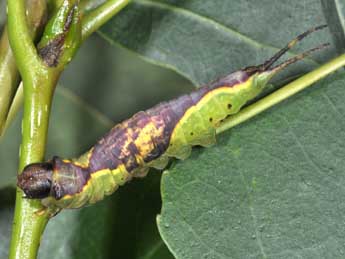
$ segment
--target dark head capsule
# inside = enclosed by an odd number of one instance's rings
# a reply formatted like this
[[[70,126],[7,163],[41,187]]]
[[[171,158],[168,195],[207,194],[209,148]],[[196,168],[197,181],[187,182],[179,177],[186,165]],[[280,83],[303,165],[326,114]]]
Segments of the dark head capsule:
[[[52,185],[52,181],[53,167],[51,163],[48,162],[44,163],[37,163],[31,164],[25,167],[22,173],[18,176],[17,181],[17,186],[23,190],[27,198],[34,199],[40,199],[48,197],[50,193]]]

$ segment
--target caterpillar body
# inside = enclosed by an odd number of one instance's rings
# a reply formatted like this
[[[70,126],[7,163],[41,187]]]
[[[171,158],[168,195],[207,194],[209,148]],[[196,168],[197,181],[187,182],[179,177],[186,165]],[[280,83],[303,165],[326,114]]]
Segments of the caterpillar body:
[[[198,145],[207,147],[215,143],[216,128],[223,119],[238,112],[247,102],[257,96],[265,87],[270,79],[285,67],[326,46],[325,44],[309,50],[284,62],[279,65],[273,66],[276,61],[299,41],[309,34],[326,26],[320,26],[311,29],[300,35],[272,57],[261,65],[249,67],[232,73],[208,85],[202,87],[191,93],[170,101],[159,104],[148,110],[139,112],[129,119],[117,125],[88,151],[77,159],[62,159],[54,156],[49,162],[29,164],[18,177],[17,185],[23,190],[27,198],[36,199],[42,199],[43,205],[51,211],[55,212],[63,208],[77,208],[100,201],[104,196],[112,193],[120,186],[124,184],[134,177],[141,177],[146,175],[150,167],[161,169],[165,168],[171,156],[180,159],[186,159],[191,151],[191,146]]]

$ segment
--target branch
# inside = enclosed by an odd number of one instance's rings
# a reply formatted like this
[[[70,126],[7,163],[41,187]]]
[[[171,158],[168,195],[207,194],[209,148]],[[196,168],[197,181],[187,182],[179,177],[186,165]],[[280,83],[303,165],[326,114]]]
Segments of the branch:
[[[7,28],[5,27],[2,35],[0,41],[0,94],[1,92],[0,101],[0,136],[3,131],[4,127],[6,121],[9,108],[11,104],[12,98],[17,87],[18,86],[19,76],[13,55],[11,49],[9,45],[8,38]]]
[[[41,61],[37,53],[34,43],[33,43],[30,31],[26,23],[26,12],[24,0],[8,0],[8,30],[11,47],[14,54],[17,66],[23,78],[31,78],[36,75],[30,75],[30,73],[34,73],[38,70],[44,69],[44,66]]]
[[[45,56],[41,58],[42,55],[37,52],[30,35],[30,31],[27,26],[25,16],[24,0],[8,0],[8,24],[9,38],[16,62],[23,81],[24,95],[24,110],[22,126],[22,141],[20,153],[19,171],[22,171],[25,165],[43,160],[45,151],[50,110],[53,93],[58,79],[63,68],[64,62],[56,66],[52,67],[46,64]],[[42,208],[41,202],[22,198],[22,192],[17,189],[15,212],[10,250],[10,258],[32,259],[36,257],[42,234],[48,220],[48,215],[45,214],[39,215],[36,212]],[[49,46],[57,38],[61,36],[58,29],[59,26],[66,28],[67,18],[64,21],[64,16],[57,17],[53,16],[50,22],[57,26],[53,31],[46,28],[44,38],[48,40],[47,45],[42,44],[42,48]],[[61,49],[61,62],[67,59],[66,55],[72,50],[65,47],[64,43],[69,44],[73,39],[67,30],[64,35],[68,40],[62,42]],[[70,5],[63,5],[67,10],[67,15],[71,13],[70,9],[75,7],[73,3]],[[73,21],[78,13],[73,11],[73,17],[68,16]],[[54,23],[55,19],[60,19],[59,22]],[[69,28],[73,28],[74,23],[69,23],[72,24]],[[78,47],[78,41],[74,42]]]
[[[30,37],[25,18],[24,0],[8,0],[8,22],[9,38],[23,82],[24,96],[24,110],[22,128],[22,142],[20,152],[19,172],[21,172],[25,165],[43,160],[45,151],[50,110],[53,94],[58,78],[65,67],[73,57],[81,42],[81,24],[78,0],[64,0],[46,25],[45,30],[37,51]],[[40,214],[35,213],[43,208],[40,201],[23,199],[23,193],[17,189],[15,213],[10,251],[10,258],[32,259],[36,258],[40,240],[48,220],[48,214],[44,213]],[[114,0],[97,8],[98,12],[92,12],[87,21],[88,26],[87,36],[126,5],[124,0],[122,4],[114,4]],[[60,0],[50,1],[50,5],[61,1]],[[20,103],[20,94],[16,100]],[[109,8],[108,12],[103,8]]]
[[[3,133],[9,110],[10,106],[19,82],[19,75],[13,54],[9,44],[7,27],[6,25],[0,40],[0,137],[2,133]],[[46,20],[46,5],[44,0],[26,0],[26,14],[29,26],[30,36],[33,39],[37,37],[40,33],[43,26]]]
[[[89,6],[85,5],[86,1],[81,2],[85,4],[80,4],[82,12],[88,11],[83,20],[82,37],[83,42],[88,37],[100,27],[115,15],[131,1],[129,0],[111,0],[90,11],[88,10]],[[1,99],[0,102],[0,137],[2,133],[3,134],[10,124],[12,120],[8,121],[6,116],[9,108],[12,112],[11,115],[11,119],[15,116],[14,112],[18,110],[18,104],[22,103],[21,99],[23,95],[17,94],[16,95],[18,98],[15,100],[17,101],[14,109],[11,107],[6,107],[6,111],[2,113],[1,106]],[[48,4],[52,10],[56,10],[62,4],[63,0],[49,0]],[[3,97],[5,91],[1,91],[3,99],[4,97],[10,105],[11,97],[9,96]],[[13,96],[14,91],[18,84],[11,88],[11,96]],[[1,60],[0,63],[0,84],[2,84],[1,81]],[[11,74],[7,72],[3,74],[7,77],[11,75]],[[44,1],[42,0],[27,0],[30,1]],[[14,75],[18,75],[15,72]],[[3,119],[1,119],[3,114]]]
[[[23,82],[20,82],[20,83],[14,96],[12,100],[12,102],[9,108],[6,119],[2,128],[2,133],[6,132],[6,131],[9,127],[15,118],[18,112],[23,105],[23,99],[24,101],[23,94]],[[5,136],[0,134],[0,141],[1,143],[1,139]]]
[[[82,31],[82,39],[84,40],[87,38],[110,19],[121,10],[130,3],[130,0],[109,0],[95,9],[95,10],[91,11],[83,18]]]

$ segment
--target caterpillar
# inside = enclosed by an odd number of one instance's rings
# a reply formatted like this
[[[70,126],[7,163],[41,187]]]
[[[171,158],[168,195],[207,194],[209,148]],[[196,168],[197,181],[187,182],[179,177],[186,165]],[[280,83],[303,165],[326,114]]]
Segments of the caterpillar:
[[[78,208],[102,200],[105,195],[109,195],[134,177],[144,177],[150,168],[164,169],[170,158],[185,159],[190,155],[192,146],[198,145],[207,147],[215,143],[216,127],[227,117],[238,112],[248,101],[258,96],[267,85],[273,76],[291,64],[308,56],[311,52],[320,50],[329,44],[322,44],[303,53],[295,56],[278,65],[274,65],[285,53],[305,37],[311,33],[326,27],[326,25],[311,28],[294,39],[272,57],[260,65],[247,67],[223,77],[188,94],[167,102],[161,103],[148,110],[139,112],[129,119],[115,126],[88,151],[76,159],[63,159],[59,157],[54,157],[46,162],[27,165],[17,179],[17,184],[23,191],[27,199],[41,199],[43,205],[52,215],[62,209],[67,208]]]

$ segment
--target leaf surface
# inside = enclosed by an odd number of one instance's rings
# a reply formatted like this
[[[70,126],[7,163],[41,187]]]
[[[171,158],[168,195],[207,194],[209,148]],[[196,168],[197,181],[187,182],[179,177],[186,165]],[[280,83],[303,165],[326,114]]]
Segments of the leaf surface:
[[[343,258],[344,254],[343,242],[345,235],[343,229],[345,208],[343,200],[345,181],[343,156],[345,155],[344,134],[344,92],[345,75],[336,75],[328,78],[307,91],[263,114],[254,119],[219,136],[217,146],[209,149],[197,149],[189,160],[177,163],[164,174],[162,186],[163,207],[159,222],[160,232],[177,258]]]
[[[344,75],[336,75],[247,123],[220,136],[217,146],[210,149],[196,149],[189,160],[179,161],[164,174],[162,186],[163,209],[158,221],[161,234],[176,258],[342,258],[344,251],[342,244],[344,236],[340,230],[344,221],[342,200],[344,180],[342,173],[345,165],[341,162],[344,154],[342,112],[345,108],[342,101],[344,94]],[[260,63],[298,34],[313,26],[328,22],[330,30],[312,35],[289,53],[290,55],[327,41],[333,42],[332,48],[314,56],[303,64],[294,65],[283,77],[292,77],[305,72],[335,55],[343,52],[344,22],[344,13],[342,1],[291,1],[287,2],[261,1],[259,5],[256,1],[138,1],[102,28],[101,35],[112,42],[118,43],[138,53],[148,60],[169,67],[183,75],[197,85],[205,83],[218,76],[241,67]]]
[[[325,0],[321,0],[324,12],[334,39],[334,42],[337,48],[338,53],[340,54],[345,52],[345,4],[343,1],[339,0],[333,0],[329,1]]]
[[[173,0],[163,0],[159,1],[147,0],[136,0],[102,28],[100,32],[103,37],[112,43],[119,44],[140,54],[147,60],[172,69],[183,75],[197,85],[203,84],[243,67],[262,63],[299,34],[312,27],[327,23],[320,2],[316,0],[291,1],[278,3],[272,0],[261,1],[259,5],[256,0],[229,1],[225,0],[207,1],[191,0],[187,1]],[[300,74],[309,70],[316,65],[316,62],[322,62],[334,53],[334,48],[330,48],[302,64],[297,65],[290,69],[290,75]],[[331,41],[332,37],[326,30],[311,37],[291,51],[290,55],[327,41]]]

